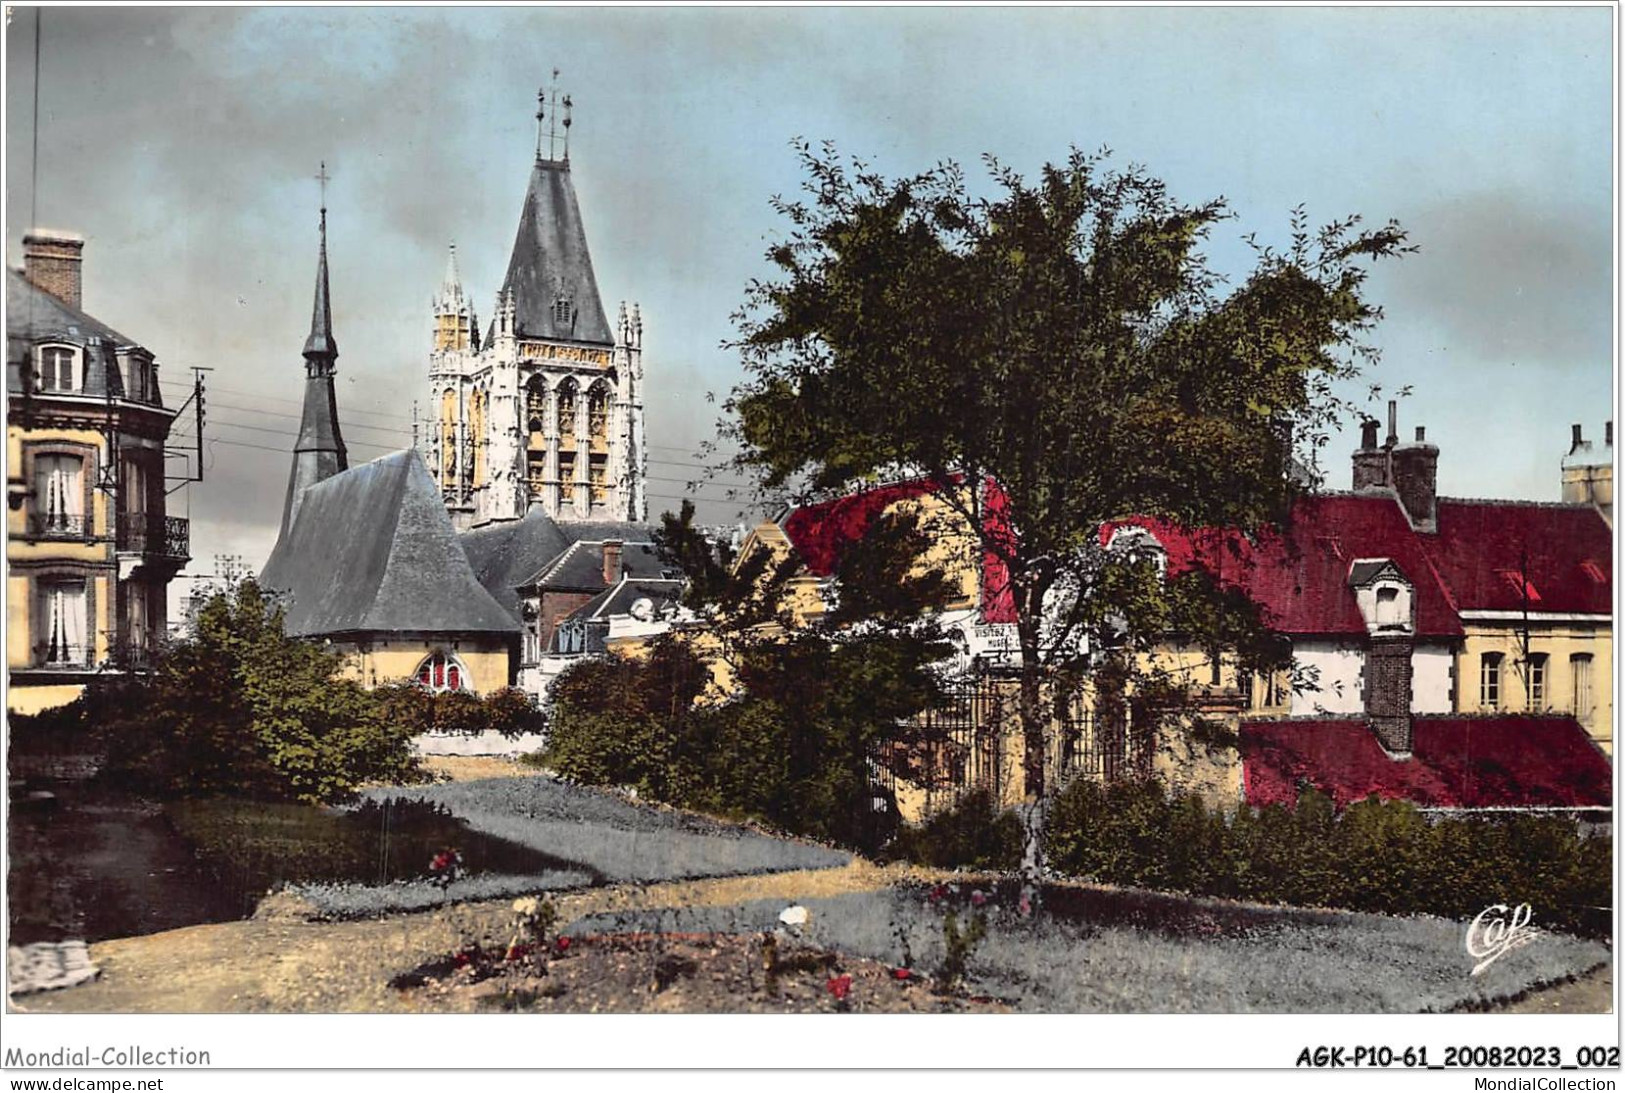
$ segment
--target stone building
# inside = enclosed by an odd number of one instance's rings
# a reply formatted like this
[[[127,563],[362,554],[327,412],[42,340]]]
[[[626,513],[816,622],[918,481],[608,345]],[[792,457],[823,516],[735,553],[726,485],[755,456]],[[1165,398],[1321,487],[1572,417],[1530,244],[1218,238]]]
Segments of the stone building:
[[[428,378],[428,410],[418,442],[459,530],[523,517],[534,505],[558,521],[641,521],[647,518],[641,314],[622,303],[612,326],[601,300],[574,185],[567,144],[557,148],[559,102],[538,111],[538,122],[554,119],[545,154],[540,138],[505,277],[496,295],[492,318],[482,337],[472,299],[463,288],[453,245],[442,285],[433,302],[434,328]],[[562,101],[564,132],[569,126],[569,96]]]
[[[1571,446],[1561,463],[1562,489],[1562,502],[1569,504],[1594,505],[1612,527],[1612,515],[1613,421],[1605,422],[1603,443],[1600,449],[1584,437],[1582,424],[1573,424]]]
[[[300,433],[295,444],[278,540],[261,576],[261,584],[282,598],[288,634],[327,641],[347,654],[347,671],[368,686],[413,678],[433,690],[467,690],[485,694],[511,685],[519,628],[511,616],[476,580],[441,498],[440,490],[417,451],[400,451],[354,468],[348,466],[334,386],[339,348],[332,327],[324,207],[312,323],[303,351],[306,382]]]
[[[24,237],[24,269],[7,271],[7,659],[10,678],[8,709],[25,714],[73,700],[92,676],[141,667],[166,635],[167,586],[189,558],[189,522],[166,510],[165,448],[176,414],[162,403],[158,363],[151,351],[82,310],[82,237],[36,230]]]

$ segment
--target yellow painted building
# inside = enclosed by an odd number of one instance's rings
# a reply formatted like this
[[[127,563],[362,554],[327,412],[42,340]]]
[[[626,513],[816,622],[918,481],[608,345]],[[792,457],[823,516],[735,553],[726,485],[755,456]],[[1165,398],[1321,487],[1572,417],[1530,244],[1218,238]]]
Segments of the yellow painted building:
[[[81,310],[82,239],[61,233],[35,232],[25,237],[25,269],[7,271],[7,618],[8,710],[29,714],[73,700],[91,678],[143,666],[167,634],[167,585],[189,558],[189,523],[166,513],[164,446],[175,416],[159,395],[158,365],[149,351]]]

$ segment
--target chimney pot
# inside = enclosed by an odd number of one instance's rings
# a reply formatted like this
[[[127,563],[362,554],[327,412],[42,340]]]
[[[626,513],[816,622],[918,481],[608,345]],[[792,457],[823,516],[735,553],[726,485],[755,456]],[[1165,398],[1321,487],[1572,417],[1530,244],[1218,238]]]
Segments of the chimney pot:
[[[1362,424],[1362,434],[1361,447],[1363,451],[1377,448],[1377,436],[1379,424],[1375,419],[1365,419]]]
[[[1609,447],[1613,446],[1613,422],[1610,420],[1605,423],[1605,445]]]
[[[602,547],[603,577],[606,584],[615,585],[621,580],[623,567],[623,543],[617,540],[605,541]]]
[[[24,236],[24,277],[33,285],[77,310],[82,310],[82,275],[84,238],[72,233],[35,229]]]
[[[1397,442],[1397,400],[1388,400],[1388,427],[1386,439],[1387,446],[1394,446]]]
[[[1415,430],[1415,440],[1417,444],[1425,443],[1425,426],[1417,426]]]
[[[1581,424],[1577,423],[1571,426],[1571,452],[1579,447],[1583,441],[1583,428]]]

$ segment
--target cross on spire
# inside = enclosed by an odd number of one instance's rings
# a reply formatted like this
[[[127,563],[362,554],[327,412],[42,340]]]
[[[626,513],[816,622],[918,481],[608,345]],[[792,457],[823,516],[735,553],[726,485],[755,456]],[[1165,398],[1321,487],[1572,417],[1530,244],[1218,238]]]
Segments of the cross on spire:
[[[325,195],[327,182],[331,179],[325,169],[325,161],[321,161],[318,174],[315,178],[319,181],[321,194],[321,203],[320,210],[325,222],[326,204]]]

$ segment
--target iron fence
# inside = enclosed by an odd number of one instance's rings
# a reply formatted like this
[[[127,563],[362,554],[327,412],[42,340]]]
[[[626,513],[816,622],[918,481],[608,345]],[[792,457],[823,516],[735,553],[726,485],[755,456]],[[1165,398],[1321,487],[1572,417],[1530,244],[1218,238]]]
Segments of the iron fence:
[[[143,518],[128,519],[120,523],[117,538],[117,550],[173,558],[189,558],[189,520],[177,517]]]
[[[914,794],[919,811],[930,814],[952,806],[971,792],[984,791],[997,803],[1019,793],[1024,750],[1020,722],[1018,691],[1014,680],[977,675],[951,684],[944,701],[904,722],[871,753],[871,765],[878,787],[897,800],[904,794]],[[1149,777],[1155,750],[1152,736],[1132,729],[1130,716],[1101,716],[1088,709],[1080,696],[1058,702],[1049,732],[1047,767],[1055,788],[1081,777],[1105,782]]]
[[[52,511],[32,511],[27,514],[27,533],[31,538],[53,540],[84,540],[91,537],[91,524],[89,518],[82,514],[68,514]]]

